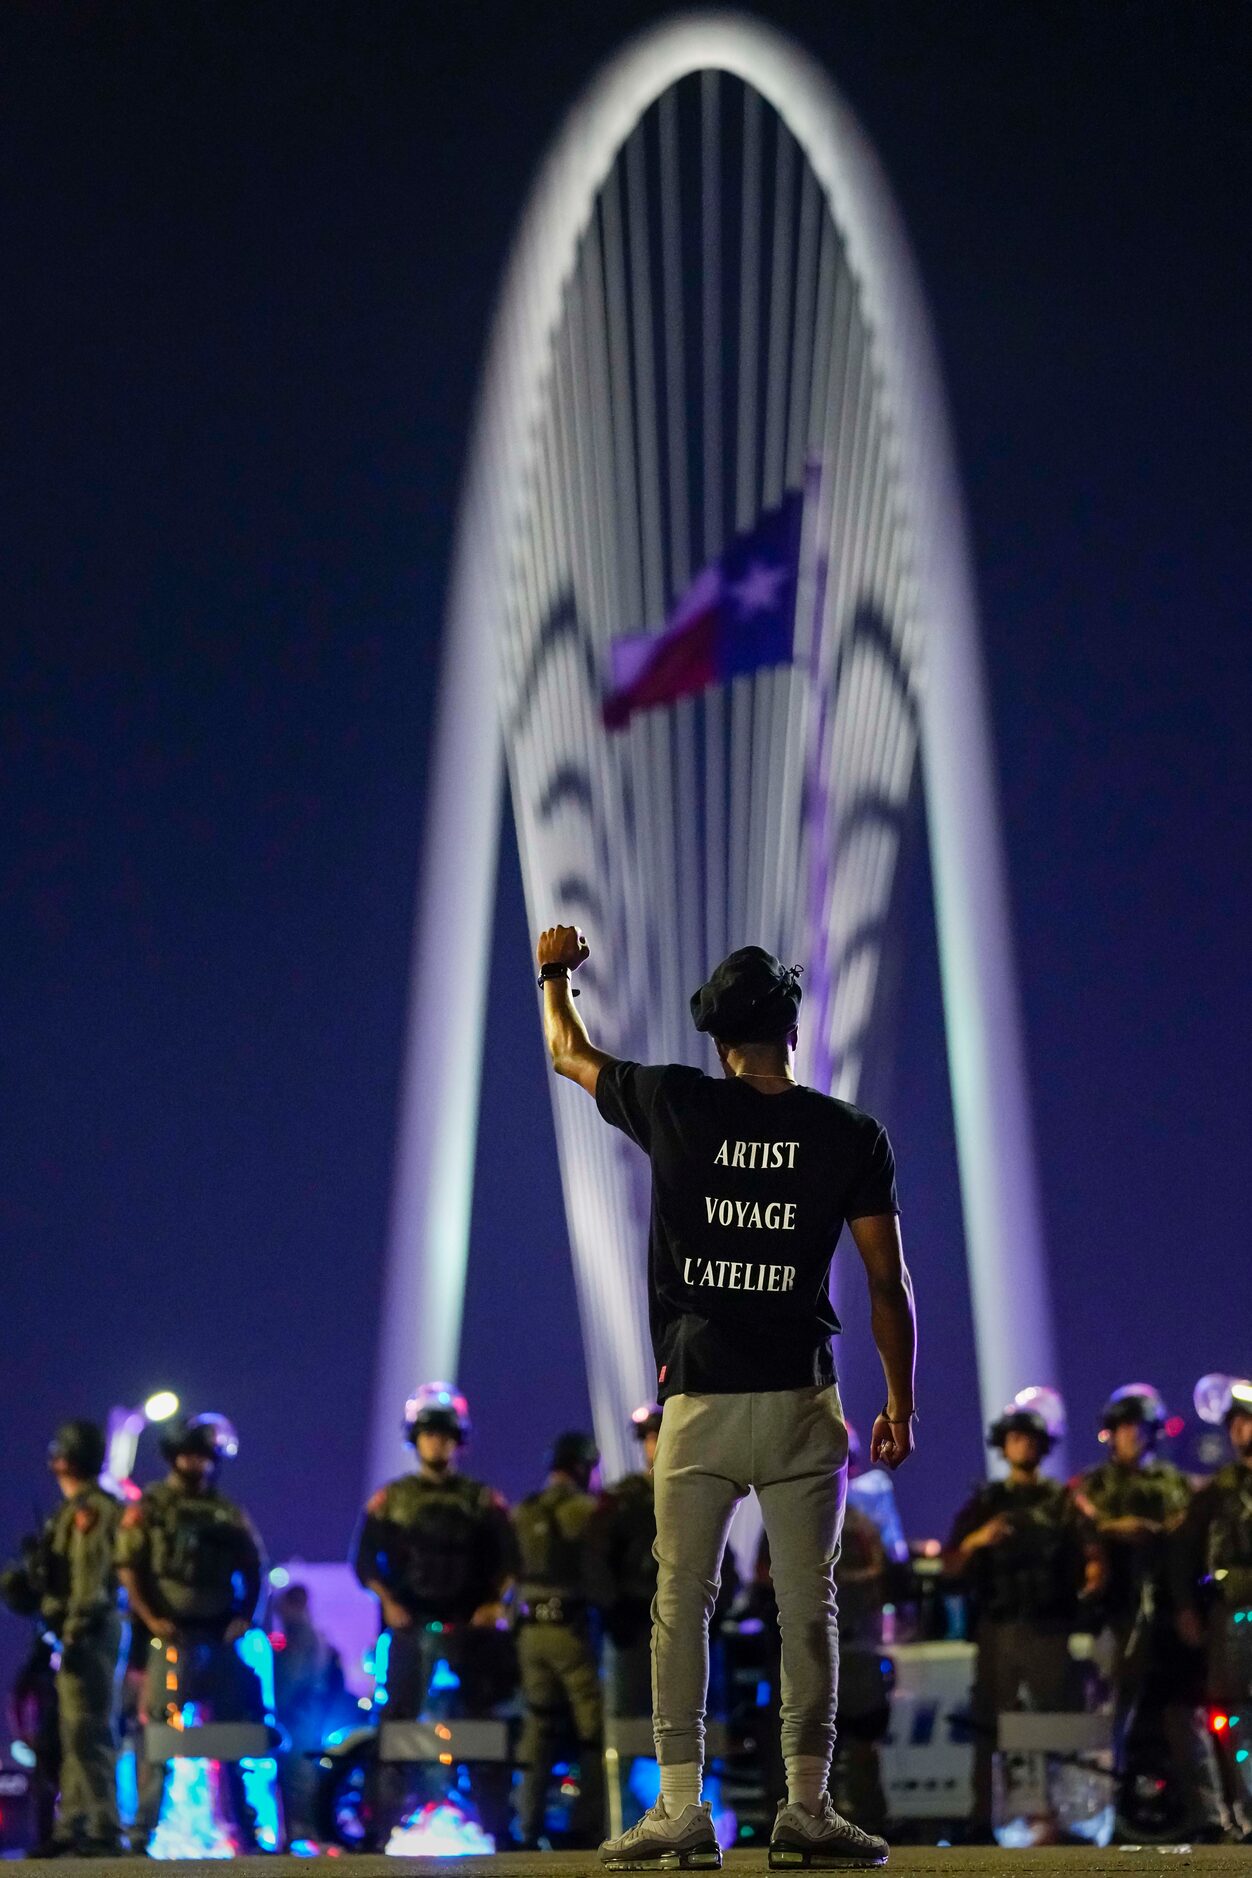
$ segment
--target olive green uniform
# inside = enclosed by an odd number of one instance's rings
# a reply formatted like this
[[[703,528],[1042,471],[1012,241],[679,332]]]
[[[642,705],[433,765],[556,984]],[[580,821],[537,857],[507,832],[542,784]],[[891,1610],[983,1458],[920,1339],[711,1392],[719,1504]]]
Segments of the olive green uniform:
[[[587,1532],[596,1511],[596,1499],[567,1480],[558,1479],[522,1502],[515,1515],[520,1553],[518,1652],[526,1714],[521,1753],[526,1766],[518,1802],[519,1831],[524,1842],[533,1842],[542,1830],[545,1797],[566,1711],[573,1719],[580,1772],[580,1795],[571,1824],[574,1836],[587,1846],[598,1843],[604,1831],[603,1750],[603,1705],[595,1655],[587,1623],[586,1582]]]
[[[651,1472],[639,1472],[625,1477],[602,1494],[587,1530],[586,1589],[593,1603],[599,1608],[608,1644],[606,1652],[606,1691],[611,1713],[621,1718],[652,1717],[651,1660],[651,1605],[656,1592],[657,1568],[653,1550],[656,1534],[655,1502]]]
[[[1077,1628],[1087,1556],[1094,1544],[1090,1523],[1062,1485],[1042,1475],[1030,1481],[996,1480],[979,1487],[956,1516],[947,1547],[954,1553],[972,1532],[1000,1515],[1009,1525],[1005,1539],[969,1554],[962,1573],[969,1600],[972,1632],[977,1648],[971,1707],[975,1730],[974,1827],[982,1835],[992,1828],[993,1764],[1000,1715],[1022,1706],[1053,1714],[1079,1707],[1079,1691],[1069,1649],[1069,1634]]]
[[[123,1513],[118,1533],[117,1563],[135,1573],[150,1609],[176,1626],[174,1639],[153,1638],[149,1649],[143,1717],[152,1722],[178,1719],[185,1704],[194,1703],[214,1722],[261,1722],[265,1715],[259,1681],[224,1636],[235,1620],[251,1621],[259,1598],[263,1572],[261,1543],[245,1512],[210,1486],[192,1486],[175,1477],[147,1488],[141,1500]],[[158,1825],[165,1782],[166,1764],[141,1760],[137,1829],[145,1841]],[[227,1763],[225,1770],[242,1846],[249,1850],[254,1842],[255,1818],[245,1795],[241,1768]]]
[[[516,1568],[515,1538],[507,1504],[490,1486],[458,1472],[437,1478],[416,1471],[385,1484],[369,1500],[356,1539],[354,1565],[361,1584],[381,1583],[412,1620],[408,1626],[386,1632],[385,1671],[377,1690],[388,1720],[414,1720],[427,1708],[431,1678],[438,1662],[445,1659],[460,1684],[448,1712],[452,1719],[483,1719],[516,1690],[516,1665],[510,1635],[491,1626],[474,1626],[468,1621],[482,1605],[495,1602]],[[379,1763],[372,1772],[369,1793],[369,1839],[374,1849],[384,1850],[392,1829],[402,1820],[414,1783],[408,1771],[398,1764]],[[484,1827],[502,1844],[508,1830],[510,1773],[507,1766],[484,1763],[473,1771],[474,1798]],[[438,1769],[440,1792],[446,1782]]]
[[[1252,1746],[1252,1463],[1235,1461],[1222,1467],[1195,1493],[1173,1549],[1172,1563],[1175,1600],[1179,1609],[1194,1610],[1205,1626],[1206,1699],[1230,1717],[1229,1726],[1215,1739],[1226,1800],[1240,1829],[1247,1830],[1251,1809],[1238,1755]]]
[[[1221,1828],[1221,1811],[1216,1768],[1205,1719],[1199,1711],[1203,1693],[1203,1658],[1183,1645],[1176,1634],[1172,1564],[1177,1532],[1189,1510],[1193,1491],[1186,1475],[1168,1463],[1154,1458],[1137,1467],[1110,1460],[1083,1475],[1076,1495],[1094,1514],[1110,1563],[1104,1617],[1112,1639],[1115,1710],[1115,1751],[1119,1774],[1127,1773],[1127,1747],[1137,1713],[1149,1709],[1157,1713],[1173,1765],[1191,1812],[1193,1830]],[[1139,1516],[1168,1529],[1136,1541],[1103,1530],[1106,1521]]]
[[[120,1840],[116,1790],[114,1719],[123,1626],[119,1612],[114,1550],[120,1507],[116,1499],[94,1483],[82,1485],[47,1522],[43,1538],[48,1580],[39,1610],[43,1623],[61,1641],[60,1664],[56,1679],[61,1757],[60,1791],[54,1839],[69,1846],[80,1832],[94,1849],[114,1848]]]

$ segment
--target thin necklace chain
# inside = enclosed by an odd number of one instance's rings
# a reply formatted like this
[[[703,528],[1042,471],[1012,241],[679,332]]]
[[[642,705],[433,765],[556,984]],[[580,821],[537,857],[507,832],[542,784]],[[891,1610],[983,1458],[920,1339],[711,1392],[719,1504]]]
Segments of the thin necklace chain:
[[[794,1085],[796,1079],[788,1072],[743,1072],[736,1072],[737,1079],[769,1080],[782,1080]]]

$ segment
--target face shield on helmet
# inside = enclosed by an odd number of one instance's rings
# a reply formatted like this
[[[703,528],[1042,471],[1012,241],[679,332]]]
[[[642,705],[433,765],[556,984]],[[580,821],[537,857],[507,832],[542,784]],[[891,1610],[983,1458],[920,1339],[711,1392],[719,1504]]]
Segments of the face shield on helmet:
[[[1018,1391],[987,1432],[987,1445],[1003,1451],[1006,1436],[1015,1432],[1029,1434],[1038,1440],[1041,1460],[1063,1439],[1066,1431],[1066,1409],[1059,1392],[1047,1385],[1030,1385]]]
[[[1018,1391],[1006,1412],[1022,1410],[1034,1412],[1041,1416],[1053,1444],[1064,1440],[1067,1430],[1067,1413],[1064,1401],[1058,1391],[1046,1385],[1032,1385]]]
[[[415,1446],[419,1435],[424,1432],[447,1434],[463,1445],[470,1438],[472,1427],[467,1399],[453,1386],[445,1382],[433,1381],[419,1386],[405,1404],[403,1432],[407,1441]]]
[[[172,1463],[181,1455],[195,1455],[219,1464],[238,1455],[239,1438],[233,1423],[224,1415],[213,1411],[184,1418],[161,1433],[160,1447],[164,1457]]]
[[[1252,1417],[1252,1379],[1231,1377],[1220,1372],[1203,1376],[1194,1388],[1193,1400],[1197,1415],[1203,1421],[1212,1426],[1225,1426],[1228,1430],[1235,1418],[1240,1415]]]

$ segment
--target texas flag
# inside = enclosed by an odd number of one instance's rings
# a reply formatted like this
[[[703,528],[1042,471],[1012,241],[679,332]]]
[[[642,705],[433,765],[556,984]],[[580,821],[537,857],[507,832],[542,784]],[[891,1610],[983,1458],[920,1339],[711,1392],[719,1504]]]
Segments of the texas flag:
[[[699,573],[658,634],[621,635],[610,642],[610,686],[602,705],[603,722],[609,731],[624,728],[634,712],[674,701],[766,666],[790,662],[792,654],[802,498],[798,492],[787,495],[780,506],[763,514],[752,530],[735,538],[722,555]]]

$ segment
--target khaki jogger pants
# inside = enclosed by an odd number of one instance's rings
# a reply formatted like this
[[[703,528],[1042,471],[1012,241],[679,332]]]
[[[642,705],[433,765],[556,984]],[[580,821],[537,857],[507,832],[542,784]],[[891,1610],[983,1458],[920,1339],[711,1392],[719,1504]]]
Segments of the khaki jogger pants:
[[[703,1763],[708,1671],[708,1624],[717,1594],[723,1552],[734,1508],[751,1488],[757,1492],[769,1544],[781,1633],[782,1753],[830,1757],[834,1745],[838,1666],[837,1616],[834,1577],[846,1498],[848,1439],[837,1385],[771,1392],[672,1396],[666,1401],[654,1470],[658,1585],[653,1607],[652,1653],[654,1738],[661,1764]]]

